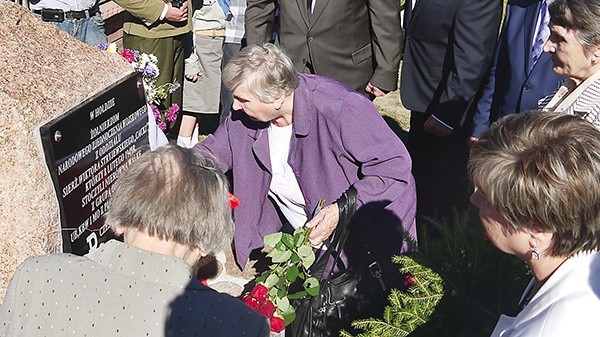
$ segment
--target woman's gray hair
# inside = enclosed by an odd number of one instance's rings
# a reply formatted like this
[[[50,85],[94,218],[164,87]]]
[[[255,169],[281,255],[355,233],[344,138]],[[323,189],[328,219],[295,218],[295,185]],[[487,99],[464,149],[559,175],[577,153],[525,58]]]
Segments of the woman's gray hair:
[[[164,240],[170,240],[183,244],[188,244],[199,248],[208,253],[222,250],[232,242],[234,228],[229,203],[227,179],[217,167],[214,159],[195,149],[187,149],[172,145],[166,145],[154,151],[147,151],[133,161],[130,166],[117,180],[113,188],[107,220],[113,227],[134,228]]]
[[[270,43],[266,43],[261,46],[257,45],[251,45],[241,50],[224,68],[222,76],[223,84],[231,91],[244,82],[248,87],[249,91],[253,93],[264,103],[272,103],[283,93],[287,95],[294,91],[299,85],[298,75],[291,60],[281,49]]]
[[[582,44],[588,51],[600,45],[600,1],[594,0],[554,0],[549,6],[549,12],[551,16],[551,22],[556,25],[575,30]]]
[[[482,189],[488,201],[507,221],[506,230],[511,233],[524,229],[532,229],[554,234],[554,243],[550,253],[555,256],[568,256],[577,252],[600,249],[600,131],[590,123],[577,116],[534,111],[506,116],[495,123],[480,138],[472,148],[469,163],[470,174],[475,185]]]

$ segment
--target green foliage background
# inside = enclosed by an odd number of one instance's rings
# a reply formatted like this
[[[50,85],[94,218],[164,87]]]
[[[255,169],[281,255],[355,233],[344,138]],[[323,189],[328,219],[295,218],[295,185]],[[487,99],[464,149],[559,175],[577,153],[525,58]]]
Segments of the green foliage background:
[[[513,313],[519,298],[529,279],[527,268],[524,263],[513,257],[500,252],[488,242],[483,239],[483,232],[476,216],[466,214],[456,214],[452,221],[440,221],[430,220],[431,225],[430,230],[423,230],[419,243],[419,251],[411,256],[397,257],[395,261],[403,271],[414,275],[416,283],[406,291],[394,290],[389,297],[389,303],[382,318],[370,318],[354,322],[353,326],[363,331],[355,337],[429,336],[444,337],[489,336],[501,313]],[[350,333],[342,332],[343,337],[352,337]]]

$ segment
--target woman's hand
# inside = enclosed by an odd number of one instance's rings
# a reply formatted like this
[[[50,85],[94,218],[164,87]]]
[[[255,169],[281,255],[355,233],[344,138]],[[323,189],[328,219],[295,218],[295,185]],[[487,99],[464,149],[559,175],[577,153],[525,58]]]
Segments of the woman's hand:
[[[312,229],[309,240],[313,246],[320,246],[333,232],[337,226],[339,219],[339,209],[337,203],[333,203],[325,207],[314,216],[314,218],[307,222],[306,227]]]

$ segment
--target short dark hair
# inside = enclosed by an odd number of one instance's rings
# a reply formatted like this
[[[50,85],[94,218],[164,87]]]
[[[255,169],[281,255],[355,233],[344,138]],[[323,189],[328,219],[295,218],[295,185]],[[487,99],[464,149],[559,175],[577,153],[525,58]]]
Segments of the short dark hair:
[[[203,153],[196,149],[187,149],[172,145],[165,145],[154,151],[147,151],[134,161],[131,165],[116,181],[111,199],[107,220],[113,228],[117,226],[135,228],[157,237],[197,247],[208,253],[222,250],[232,242],[234,227],[229,206],[228,183],[223,173],[217,168],[215,160],[207,154]]]
[[[473,183],[484,191],[489,202],[507,221],[507,230],[512,233],[524,228],[529,228],[554,234],[554,243],[550,253],[555,256],[568,256],[578,252],[600,249],[600,131],[592,124],[577,116],[535,111],[507,116],[492,125],[473,147],[469,161],[469,168]]]

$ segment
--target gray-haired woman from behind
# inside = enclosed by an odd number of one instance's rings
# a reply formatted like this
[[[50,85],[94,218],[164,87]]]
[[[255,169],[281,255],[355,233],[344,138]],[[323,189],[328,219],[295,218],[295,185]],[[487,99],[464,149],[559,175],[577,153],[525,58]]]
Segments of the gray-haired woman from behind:
[[[195,150],[166,145],[156,151],[143,153],[115,183],[107,220],[117,232],[123,234],[124,243],[112,240],[83,257],[67,254],[61,254],[29,258],[16,271],[10,284],[0,312],[0,336],[201,336],[268,336],[269,332],[267,321],[240,301],[207,288],[196,279],[194,267],[201,256],[221,249],[230,243],[233,235],[233,225],[229,208],[227,180],[208,157]],[[181,201],[181,192],[187,197],[186,202]]]

